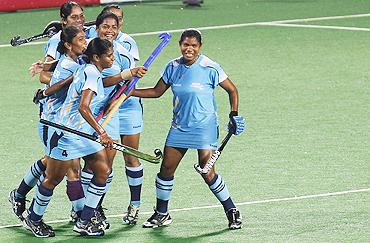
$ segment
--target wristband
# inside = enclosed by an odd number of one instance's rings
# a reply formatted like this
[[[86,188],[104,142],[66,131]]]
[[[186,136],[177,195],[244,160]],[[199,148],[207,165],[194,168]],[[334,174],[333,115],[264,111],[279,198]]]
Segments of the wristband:
[[[123,70],[120,74],[121,78],[124,80],[128,80],[132,78],[132,74],[130,69],[125,69],[127,70]]]
[[[45,88],[42,92],[42,96],[44,97],[48,97],[47,96],[45,92],[46,90]]]

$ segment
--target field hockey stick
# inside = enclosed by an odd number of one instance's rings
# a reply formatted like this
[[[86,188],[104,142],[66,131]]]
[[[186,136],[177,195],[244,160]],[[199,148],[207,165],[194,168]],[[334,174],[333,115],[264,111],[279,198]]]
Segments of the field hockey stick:
[[[224,148],[233,134],[232,132],[228,132],[228,133],[224,139],[223,140],[220,147],[213,153],[211,157],[207,162],[203,168],[201,168],[199,164],[194,164],[194,167],[197,172],[201,174],[207,174],[212,168],[220,156]]]
[[[10,42],[10,43],[12,46],[16,46],[31,42],[37,40],[44,38],[49,38],[58,32],[62,29],[62,24],[58,21],[50,21],[52,22],[48,23],[41,34],[38,34],[27,38],[21,39],[22,38],[18,35],[12,38]]]
[[[102,124],[103,127],[107,124],[113,115],[119,108],[123,102],[127,97],[127,94],[133,89],[140,78],[136,77],[128,84],[127,88],[124,84],[119,90],[118,90],[109,103],[115,102],[114,105],[108,114],[106,118]],[[169,42],[171,38],[170,34],[166,32],[159,34],[158,39],[162,39],[161,43],[157,46],[148,58],[143,65],[146,68],[148,68],[159,54],[162,50]],[[103,116],[105,108],[102,110],[103,114],[99,114],[99,116]]]
[[[10,44],[13,46],[17,46],[31,42],[37,40],[45,38],[50,38],[61,30],[62,30],[62,24],[58,21],[50,21],[52,22],[48,23],[44,29],[43,33],[39,34],[26,38],[21,39],[21,37],[19,35],[15,36],[11,39]],[[88,27],[89,26],[95,25],[95,21],[86,22],[84,26]]]
[[[157,164],[159,163],[161,158],[162,158],[162,153],[160,149],[155,149],[154,152],[155,156],[150,155],[139,151],[135,149],[125,145],[114,142],[113,143],[113,148],[124,153],[129,154],[140,159],[142,159],[151,163]],[[60,129],[77,135],[88,139],[96,142],[100,143],[100,139],[97,136],[88,134],[68,127],[52,122],[48,121],[44,119],[40,119],[40,123]]]

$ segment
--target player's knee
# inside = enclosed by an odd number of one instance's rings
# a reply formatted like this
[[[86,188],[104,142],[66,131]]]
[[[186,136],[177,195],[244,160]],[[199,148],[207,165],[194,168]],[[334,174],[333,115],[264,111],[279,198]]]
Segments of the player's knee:
[[[128,167],[136,167],[140,165],[140,164],[139,160],[135,157],[130,155],[126,155],[125,153],[124,157],[125,165]]]
[[[105,183],[111,171],[111,169],[108,165],[107,163],[101,163],[96,171],[94,171],[94,177],[96,182],[101,184]]]
[[[202,176],[205,182],[207,183],[211,182],[215,175],[215,171],[214,170],[210,170],[207,174],[202,174]]]
[[[53,189],[63,180],[64,176],[56,176],[54,177],[46,177],[43,182],[42,184],[47,188],[52,189]]]

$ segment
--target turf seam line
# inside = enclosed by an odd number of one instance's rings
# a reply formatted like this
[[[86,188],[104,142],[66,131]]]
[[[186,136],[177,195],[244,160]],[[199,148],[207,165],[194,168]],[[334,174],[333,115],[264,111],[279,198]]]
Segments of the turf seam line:
[[[235,28],[251,26],[259,26],[279,24],[289,23],[296,22],[307,22],[311,21],[330,20],[350,18],[366,17],[370,16],[370,12],[365,14],[343,15],[337,16],[317,17],[297,19],[280,20],[261,22],[246,23],[236,24],[223,25],[203,27],[196,28],[202,31],[203,30],[222,29]],[[167,32],[172,33],[181,32],[186,29],[174,29],[172,30],[167,30],[150,32],[136,33],[130,34],[131,37],[140,36],[157,35],[163,32]],[[364,30],[367,28],[343,27],[337,26],[337,29],[354,30]],[[22,45],[23,46],[34,45],[38,45],[47,43],[45,40],[40,42],[33,42]],[[7,47],[11,47],[11,44],[1,44],[0,48]],[[320,26],[319,24],[315,26]],[[301,26],[302,27],[305,25]],[[318,28],[320,27],[315,27]],[[365,30],[368,31],[370,30]]]
[[[234,204],[238,206],[247,205],[260,204],[276,202],[291,201],[295,201],[297,200],[308,199],[326,197],[343,195],[353,193],[370,192],[370,188],[366,188],[362,189],[357,189],[337,192],[333,192],[317,194],[309,195],[298,196],[283,198],[269,199],[253,201],[236,203]],[[222,207],[222,205],[211,205],[209,206],[205,206],[185,208],[176,209],[168,210],[171,212],[192,211],[191,210],[207,209],[216,208]],[[50,224],[57,223],[69,222],[69,219],[66,219],[62,220],[57,220],[49,221],[46,223]],[[17,224],[13,225],[8,225],[0,226],[0,229],[7,228],[19,227],[23,225],[21,224]],[[114,218],[123,217],[123,214],[119,214],[115,215],[107,215],[108,218]],[[153,213],[152,211],[150,212],[141,212],[140,215],[149,215]]]

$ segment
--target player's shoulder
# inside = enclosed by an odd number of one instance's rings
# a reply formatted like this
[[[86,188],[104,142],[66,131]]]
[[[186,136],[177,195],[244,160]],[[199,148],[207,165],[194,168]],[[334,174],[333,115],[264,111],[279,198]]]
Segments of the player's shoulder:
[[[63,55],[59,61],[62,64],[60,64],[62,68],[67,69],[72,71],[78,68],[79,66],[80,65],[71,58],[65,55]]]
[[[180,57],[182,56],[178,57],[169,61],[167,64],[167,66],[178,67],[181,63],[182,57]]]
[[[98,36],[97,34],[96,27],[95,25],[91,26],[86,27],[85,25],[84,29],[86,38],[89,39],[94,38]]]
[[[61,32],[63,31],[60,31],[58,32],[54,35],[48,40],[49,43],[54,42],[58,42],[58,44],[61,39]]]
[[[220,66],[219,64],[208,57],[202,54],[200,54],[199,59],[200,57],[199,64],[200,66],[204,67],[208,67],[217,69],[221,67]]]
[[[121,31],[117,37],[117,40],[121,42],[128,42],[136,45],[136,41],[129,35],[126,33],[122,32]]]
[[[98,75],[99,77],[100,73],[96,67],[94,66],[96,65],[91,64],[87,64],[83,67],[84,69],[85,74],[90,76],[91,75]]]
[[[132,55],[130,53],[122,44],[117,41],[113,41],[113,46],[115,51],[117,51],[119,55],[128,57],[128,58],[132,59]]]

